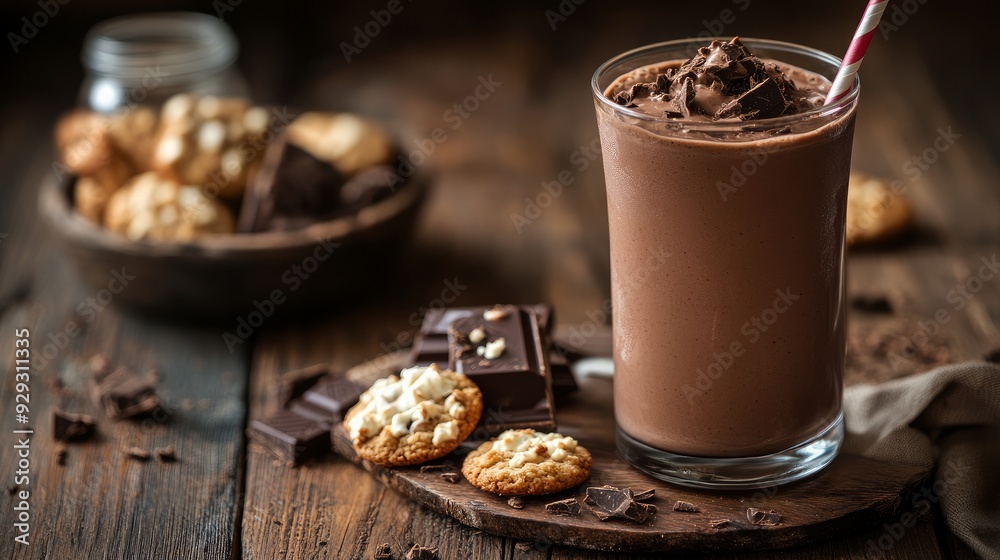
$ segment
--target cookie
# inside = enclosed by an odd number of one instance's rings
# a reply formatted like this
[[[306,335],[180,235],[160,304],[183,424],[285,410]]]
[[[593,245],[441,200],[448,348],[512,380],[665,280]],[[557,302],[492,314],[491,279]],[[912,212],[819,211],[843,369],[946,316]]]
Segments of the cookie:
[[[68,170],[77,175],[90,175],[96,173],[111,161],[113,150],[112,140],[108,132],[108,121],[101,115],[85,110],[74,110],[62,116],[57,123],[55,133],[56,150],[60,161]]]
[[[218,196],[234,200],[240,197],[263,155],[270,132],[271,118],[267,110],[261,107],[253,107],[245,99],[179,94],[170,98],[161,108],[158,131],[153,146],[150,167],[163,175],[180,183],[200,187],[211,197]]]
[[[234,218],[228,209],[217,201],[204,195],[199,188],[189,185],[182,185],[172,180],[161,177],[156,172],[147,172],[133,178],[111,196],[105,214],[104,224],[107,229],[119,233],[132,240],[152,239],[157,240],[189,241],[204,235],[234,232]]]
[[[341,174],[350,177],[368,168],[388,163],[396,156],[395,145],[390,135],[379,125],[369,120],[347,113],[336,113],[307,112],[292,121],[287,129],[288,141],[305,150],[318,159],[332,164]]]
[[[463,474],[475,486],[486,491],[505,496],[521,496],[550,494],[578,486],[589,477],[592,461],[591,454],[574,439],[555,433],[536,432],[532,429],[506,430],[467,455],[462,467]]]
[[[149,169],[158,121],[158,113],[149,107],[139,106],[118,109],[108,117],[108,133],[115,148],[135,170],[144,171]]]
[[[847,207],[846,241],[851,246],[884,242],[907,230],[912,220],[912,211],[906,198],[895,192],[887,181],[860,174],[852,174],[850,180]]]
[[[388,466],[414,465],[438,458],[450,452],[472,433],[482,414],[482,395],[479,389],[468,377],[449,370],[442,371],[433,365],[425,367],[418,366],[402,370],[399,377],[393,376],[379,380],[361,395],[358,403],[347,412],[344,423],[356,451],[360,457],[379,465]]]

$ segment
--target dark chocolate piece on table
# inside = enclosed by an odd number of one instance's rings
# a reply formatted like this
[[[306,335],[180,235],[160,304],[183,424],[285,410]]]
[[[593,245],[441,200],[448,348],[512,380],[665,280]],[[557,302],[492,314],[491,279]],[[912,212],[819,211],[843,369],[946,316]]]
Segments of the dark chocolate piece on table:
[[[484,414],[481,423],[489,432],[496,432],[514,428],[533,428],[544,432],[555,429],[554,404],[550,366],[548,362],[547,340],[538,323],[535,313],[516,306],[509,306],[506,313],[496,313],[496,320],[488,320],[481,316],[471,316],[453,322],[449,332],[451,350],[450,369],[469,376],[482,390]],[[503,338],[504,349],[493,357],[487,352],[480,356],[479,351]],[[486,336],[479,343],[473,343],[467,338],[474,329],[482,329]]]
[[[700,511],[695,505],[691,503],[686,501],[678,500],[673,505],[673,511],[695,513]]]
[[[311,459],[321,457],[329,451],[330,445],[329,438],[330,424],[318,422],[301,416],[291,411],[280,411],[276,414],[263,420],[253,420],[247,432],[250,439],[261,445],[275,456],[294,465],[299,465]]]
[[[547,512],[557,515],[576,516],[580,514],[581,510],[581,506],[576,498],[568,498],[566,499],[557,501],[546,504],[545,508]]]
[[[392,558],[391,547],[389,543],[382,543],[377,546],[373,559],[376,560],[391,560]]]
[[[649,500],[655,497],[655,489],[652,488],[645,491],[634,494],[634,499],[641,502]]]
[[[578,390],[578,386],[568,359],[561,353],[557,350],[553,348],[549,354],[549,359],[552,376],[552,382],[553,392],[555,399],[560,400],[564,398]]]
[[[459,482],[461,479],[460,475],[456,472],[446,472],[440,474],[440,477],[447,482],[454,484]]]
[[[173,445],[168,445],[168,446],[155,449],[155,454],[158,460],[162,462],[171,462],[176,461],[177,458],[175,449]]]
[[[522,497],[514,496],[509,498],[507,502],[510,507],[517,509],[522,509],[525,507],[525,503]]]
[[[637,523],[643,523],[649,520],[656,512],[656,507],[652,505],[641,503],[635,500],[633,492],[629,489],[620,489],[608,486],[590,487],[586,489],[585,503],[591,506],[592,511],[602,522],[612,518],[618,518],[627,520]]]
[[[757,508],[748,508],[746,512],[747,519],[751,524],[759,526],[773,526],[778,525],[781,521],[781,516],[775,510],[765,510]]]
[[[85,415],[68,413],[58,410],[53,410],[53,438],[58,441],[69,441],[86,439],[93,434],[96,423],[92,417]]]
[[[311,419],[317,420],[325,418],[330,424],[341,421],[348,410],[357,403],[365,388],[345,377],[336,377],[320,381],[316,385],[304,392],[300,398],[296,400],[289,406],[289,410]]]
[[[147,450],[137,447],[131,447],[126,450],[126,454],[132,459],[145,462],[149,459],[151,455]]]
[[[720,529],[732,527],[734,524],[730,520],[726,519],[716,519],[718,520],[713,520],[709,522],[710,526],[717,529]]]
[[[316,385],[319,380],[323,377],[330,374],[330,369],[328,365],[324,364],[316,364],[300,369],[291,371],[283,374],[280,380],[280,400],[283,406],[287,406],[295,399],[301,396],[306,391]]]
[[[163,412],[160,399],[156,394],[156,385],[126,368],[119,368],[109,373],[96,372],[90,381],[90,392],[95,404],[104,410],[107,416],[114,420],[147,416],[159,411]]]
[[[57,465],[61,466],[65,466],[68,454],[68,450],[64,444],[60,444],[55,447],[56,453],[56,459]]]
[[[404,560],[437,560],[438,547],[425,547],[416,543],[411,547],[404,556]]]

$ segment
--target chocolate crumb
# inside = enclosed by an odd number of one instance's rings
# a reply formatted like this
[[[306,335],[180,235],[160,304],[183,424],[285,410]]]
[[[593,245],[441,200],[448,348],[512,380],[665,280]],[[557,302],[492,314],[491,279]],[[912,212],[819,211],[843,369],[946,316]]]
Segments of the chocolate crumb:
[[[984,354],[984,360],[988,362],[1000,364],[1000,348],[996,348]]]
[[[887,297],[882,295],[868,294],[857,294],[852,297],[850,301],[852,308],[868,313],[877,314],[893,314],[893,306]]]
[[[438,547],[425,547],[415,543],[407,552],[403,560],[437,560]]]
[[[320,540],[317,544],[321,546],[326,546],[328,543],[328,541],[324,540]]]
[[[640,502],[649,500],[655,497],[655,489],[651,488],[651,489],[641,492],[635,494],[634,497],[635,500]]]
[[[373,555],[373,560],[391,560],[391,548],[389,543],[381,543],[376,547],[376,551],[374,557]]]
[[[534,549],[534,543],[527,541],[518,541],[515,545],[515,549],[519,551],[528,551]]]
[[[172,462],[177,460],[175,449],[172,445],[167,445],[169,446],[158,448],[155,451],[156,457],[162,462]]]
[[[455,471],[455,466],[448,464],[439,464],[435,465],[424,465],[420,467],[420,473],[426,473],[431,471],[440,470]]]
[[[10,496],[14,496],[19,490],[19,486],[17,485],[13,485],[9,487],[8,487],[7,491]]]
[[[517,509],[522,509],[525,507],[525,503],[523,499],[519,497],[516,496],[509,498],[507,502],[510,507]]]
[[[440,474],[440,477],[447,482],[454,484],[459,482],[461,478],[459,474],[455,472],[446,472]]]
[[[775,510],[764,510],[757,508],[748,508],[746,512],[747,519],[751,524],[761,526],[775,526],[781,522],[781,516]]]
[[[61,466],[65,466],[68,453],[67,448],[63,445],[59,444],[56,448],[56,459],[57,465]]]
[[[150,453],[146,450],[136,447],[130,447],[125,453],[131,458],[140,461],[146,461],[151,457]]]
[[[602,486],[600,487],[587,487],[586,492],[585,503],[591,506],[591,511],[599,520],[604,521],[613,518],[619,518],[638,523],[644,523],[654,516],[657,510],[654,505],[641,503],[635,500],[635,495],[631,489],[620,489],[610,486]]]
[[[732,522],[727,519],[719,519],[717,520],[713,520],[709,522],[710,526],[717,529],[727,528],[731,526]]]
[[[555,515],[576,516],[580,514],[581,510],[581,506],[576,498],[569,498],[567,499],[561,500],[549,503],[545,505],[546,511]]]
[[[678,500],[673,505],[673,510],[680,512],[690,512],[692,513],[701,511],[692,503],[686,501]]]

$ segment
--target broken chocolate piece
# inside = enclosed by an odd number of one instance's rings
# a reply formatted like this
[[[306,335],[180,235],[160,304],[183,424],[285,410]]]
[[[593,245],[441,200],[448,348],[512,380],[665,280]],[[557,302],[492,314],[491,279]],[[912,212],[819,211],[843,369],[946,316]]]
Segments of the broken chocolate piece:
[[[651,488],[651,489],[638,493],[633,496],[636,501],[646,501],[655,497],[655,489]]]
[[[412,547],[409,549],[404,557],[404,560],[437,560],[438,547],[425,547],[418,544],[414,543]]]
[[[717,529],[728,528],[734,525],[730,520],[726,519],[719,519],[717,520],[713,520],[709,522],[710,526]]]
[[[376,551],[373,560],[391,560],[392,555],[391,552],[391,547],[389,543],[381,543],[376,547]]]
[[[699,512],[699,509],[695,505],[691,503],[686,501],[678,500],[673,505],[673,510],[680,512]]]
[[[449,368],[468,376],[482,391],[484,412],[480,423],[491,433],[514,428],[532,428],[542,431],[550,431],[555,428],[554,401],[546,338],[534,312],[512,306],[512,312],[494,320],[487,321],[474,316],[456,320],[450,325],[449,342],[451,353]],[[482,358],[465,343],[467,334],[478,327],[485,332],[484,347],[503,339],[504,352],[489,359]]]
[[[878,314],[889,314],[893,313],[893,308],[891,303],[887,297],[882,295],[866,294],[856,294],[850,299],[851,307],[857,310],[869,313]]]
[[[586,491],[585,503],[591,506],[592,512],[602,521],[613,518],[620,518],[639,523],[643,523],[649,520],[656,512],[656,506],[641,503],[635,500],[633,492],[629,489],[620,489],[610,486],[588,487]]]
[[[313,387],[305,391],[300,398],[292,402],[288,409],[304,417],[317,421],[324,421],[331,424],[341,421],[348,410],[356,403],[365,389],[355,382],[343,377],[336,378],[320,381]]]
[[[168,445],[168,446],[155,449],[155,454],[158,460],[162,462],[171,462],[176,461],[176,454],[175,449],[173,445]]]
[[[61,466],[65,466],[67,457],[68,455],[68,451],[65,445],[59,444],[56,448],[56,459],[57,465]]]
[[[461,480],[461,476],[456,472],[446,472],[440,474],[440,477],[447,482],[454,484],[459,482]]]
[[[748,508],[746,512],[747,519],[751,524],[761,526],[775,526],[781,522],[781,516],[775,510],[764,510],[757,508]]]
[[[517,496],[512,496],[514,497],[509,498],[507,502],[510,507],[517,509],[522,509],[525,507],[525,503],[522,498]]]
[[[166,414],[156,393],[156,385],[139,376],[127,368],[119,368],[109,373],[104,368],[100,370],[95,370],[90,381],[90,392],[95,404],[104,410],[106,415],[115,420],[143,417],[159,413]]]
[[[126,452],[127,456],[133,459],[140,461],[146,461],[150,458],[150,454],[147,450],[137,447],[130,447]]]
[[[289,372],[283,374],[280,380],[280,401],[282,405],[287,407],[294,400],[302,396],[304,392],[316,385],[319,380],[330,373],[330,368],[325,364],[316,364],[311,366]]]
[[[281,411],[265,420],[253,420],[247,431],[249,438],[258,443],[275,456],[293,465],[299,465],[311,459],[325,455],[330,447],[329,437],[331,425],[305,418],[291,411]]]
[[[775,79],[768,77],[722,107],[716,115],[720,118],[726,118],[736,116],[743,120],[770,118],[780,116],[788,110],[790,104],[786,99],[782,90]]]
[[[53,410],[53,438],[58,441],[69,441],[86,439],[93,434],[96,423],[92,417],[85,415],[68,413],[57,410]]]
[[[545,505],[546,511],[555,515],[576,516],[580,514],[581,510],[581,506],[576,498],[569,498],[567,499],[561,500],[549,503]]]

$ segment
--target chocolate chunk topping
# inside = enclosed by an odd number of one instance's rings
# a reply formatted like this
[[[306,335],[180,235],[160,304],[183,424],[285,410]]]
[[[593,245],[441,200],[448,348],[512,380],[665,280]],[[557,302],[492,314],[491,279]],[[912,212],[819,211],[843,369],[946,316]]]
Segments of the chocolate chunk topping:
[[[852,297],[850,302],[852,307],[857,310],[875,314],[893,314],[893,309],[892,305],[887,296],[870,294],[859,294]]]
[[[425,547],[415,543],[407,552],[404,557],[404,560],[437,560],[438,547]]]
[[[642,98],[657,102],[650,107],[659,107],[668,118],[687,118],[694,114],[702,115],[713,120],[735,118],[742,120],[770,118],[798,112],[797,102],[806,97],[777,65],[765,63],[750,52],[737,38],[727,42],[713,41],[710,45],[701,48],[695,56],[675,69],[671,68],[659,73],[654,81],[646,83],[636,83],[609,96],[614,102],[627,107],[639,107]]]
[[[595,516],[602,521],[614,518],[624,519],[637,523],[643,523],[649,520],[656,512],[656,507],[652,505],[641,503],[635,500],[635,496],[631,489],[620,489],[610,486],[590,487],[586,489],[585,503],[590,506]]]
[[[678,500],[673,505],[673,510],[680,512],[698,512],[699,510],[695,505],[691,503],[686,501]]]
[[[545,505],[546,511],[555,515],[576,516],[580,514],[581,510],[581,506],[576,498],[569,498],[567,499],[561,500],[549,503]]]
[[[96,424],[94,419],[89,416],[67,413],[57,410],[53,411],[53,439],[60,441],[69,441],[86,439],[92,435]]]
[[[517,509],[522,509],[525,507],[525,503],[523,499],[519,497],[516,496],[509,498],[507,502],[510,507]]]
[[[746,512],[747,519],[751,524],[761,526],[775,526],[781,522],[781,516],[773,510],[764,510],[756,508],[748,508]]]

